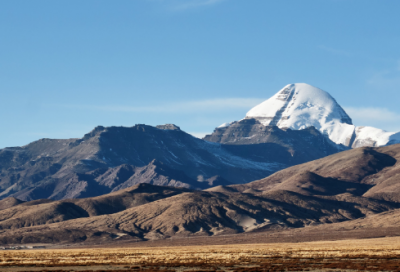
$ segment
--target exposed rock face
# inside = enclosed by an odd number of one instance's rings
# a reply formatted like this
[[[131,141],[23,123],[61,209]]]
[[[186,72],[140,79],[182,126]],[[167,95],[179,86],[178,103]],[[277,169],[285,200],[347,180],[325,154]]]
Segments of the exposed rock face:
[[[282,129],[276,126],[265,126],[256,119],[245,119],[240,121],[232,123],[228,126],[216,128],[212,134],[204,137],[204,140],[229,145],[248,145],[264,143],[275,144],[286,147],[290,152],[295,161],[299,157],[309,156],[310,160],[313,158],[319,158],[349,149],[342,145],[338,145],[328,139],[313,127],[309,127],[302,130]]]
[[[180,127],[177,126],[173,124],[167,124],[163,125],[157,125],[156,128],[166,130],[180,130]]]

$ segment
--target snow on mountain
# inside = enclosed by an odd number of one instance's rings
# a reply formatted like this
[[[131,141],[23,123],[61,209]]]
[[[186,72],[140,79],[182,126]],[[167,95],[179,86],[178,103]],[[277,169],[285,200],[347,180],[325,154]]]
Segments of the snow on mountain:
[[[291,84],[286,86],[271,98],[254,107],[246,114],[246,118],[255,118],[265,125],[275,125],[281,128],[289,128],[297,130],[303,129],[312,126],[329,136],[332,141],[336,143],[348,146],[353,131],[352,120],[331,95],[322,90],[307,84],[300,83],[298,84]]]
[[[226,122],[228,123],[224,123],[217,127],[219,128],[223,128],[228,127],[233,123],[235,122]]]
[[[271,98],[254,107],[247,113],[246,117],[256,117],[263,120],[264,125],[277,125],[283,127],[291,127],[295,129],[303,129],[310,126],[318,127],[332,121],[338,121],[352,125],[351,119],[334,99],[327,92],[307,84],[302,83],[298,84],[291,84],[286,86]]]
[[[400,143],[400,133],[388,132],[384,131],[384,130],[372,127],[365,126],[355,127],[355,133],[356,137],[352,147],[373,146],[383,146],[389,144]]]
[[[246,115],[246,119],[252,118],[256,119],[266,126],[277,126],[280,128],[289,128],[295,130],[299,130],[313,126],[321,132],[329,137],[335,143],[351,147],[372,146],[382,146],[387,144],[400,143],[400,133],[389,132],[379,129],[371,127],[357,127],[352,124],[352,120],[343,109],[330,94],[320,89],[304,83],[288,84],[272,97],[251,109]],[[226,123],[220,126],[225,127],[230,125],[230,123]]]

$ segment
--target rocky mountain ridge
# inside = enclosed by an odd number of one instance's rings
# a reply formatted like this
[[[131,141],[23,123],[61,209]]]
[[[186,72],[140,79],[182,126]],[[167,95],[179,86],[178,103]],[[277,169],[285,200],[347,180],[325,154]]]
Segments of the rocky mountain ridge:
[[[218,185],[228,185],[234,183],[244,183],[262,178],[289,166],[317,159],[340,151],[322,136],[317,130],[285,131],[275,127],[271,135],[261,142],[237,145],[214,143],[196,138],[182,131],[176,125],[166,125],[155,127],[144,125],[136,125],[132,127],[97,127],[80,139],[42,139],[21,147],[5,148],[0,150],[0,199],[11,195],[25,201],[43,198],[58,199],[92,197],[144,182],[159,185],[166,185],[198,189],[203,189]]]

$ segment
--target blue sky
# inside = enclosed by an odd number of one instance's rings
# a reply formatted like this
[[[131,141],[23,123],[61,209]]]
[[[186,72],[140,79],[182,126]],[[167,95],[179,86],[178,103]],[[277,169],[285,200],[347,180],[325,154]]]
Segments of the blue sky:
[[[141,123],[152,125],[174,123],[186,131],[198,135],[212,132],[215,127],[225,122],[241,119],[251,107],[268,98],[288,83],[305,82],[329,92],[347,111],[356,125],[370,125],[392,131],[400,131],[400,16],[400,1],[336,0],[282,0],[278,1],[256,0],[122,0],[116,1],[34,0],[2,0],[0,4],[0,106],[1,120],[0,147],[24,145],[40,138],[64,138],[81,137],[97,125],[110,126],[131,126]]]

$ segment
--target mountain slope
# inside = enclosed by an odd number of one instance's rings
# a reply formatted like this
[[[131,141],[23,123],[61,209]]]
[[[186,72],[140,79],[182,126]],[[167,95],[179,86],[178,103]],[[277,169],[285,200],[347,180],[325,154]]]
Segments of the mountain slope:
[[[86,217],[92,217],[107,214],[113,214],[130,208],[135,207],[164,198],[170,197],[185,192],[190,192],[190,190],[179,188],[155,186],[148,184],[140,184],[135,186],[116,192],[96,197],[81,199],[72,199],[56,201],[36,201],[26,202],[0,211],[0,229],[15,229],[32,226],[48,224]],[[7,198],[2,201],[8,200],[13,198]]]
[[[361,196],[394,202],[400,202],[400,144],[376,148],[367,147],[350,150],[335,154],[318,160],[295,166],[285,169],[263,179],[246,184],[229,186],[234,189],[242,192],[249,189],[261,192],[267,192],[277,190],[284,190],[291,191],[307,195],[334,195],[348,192],[356,195]]]
[[[72,204],[82,207],[77,200],[73,202],[59,201],[53,203],[39,205],[36,210],[43,212],[34,217],[39,219],[37,226],[24,226],[21,222],[32,222],[31,217],[27,216],[8,219],[0,221],[0,243],[22,243],[49,242],[53,243],[68,242],[114,241],[120,238],[146,240],[161,239],[176,236],[195,236],[204,235],[208,236],[246,232],[307,226],[308,225],[338,222],[360,218],[368,214],[373,214],[391,210],[396,207],[388,203],[355,196],[344,198],[321,198],[303,195],[286,191],[279,190],[258,196],[244,193],[226,192],[185,192],[110,214],[100,215],[90,217],[86,215],[79,218],[66,220],[59,216],[50,220],[59,220],[63,222],[42,221],[46,214],[45,207]],[[9,214],[14,207],[4,211],[0,214]],[[145,185],[154,189],[158,186]]]
[[[39,197],[45,197],[51,199],[63,199],[93,197],[127,188],[136,185],[145,183],[163,186],[168,186],[197,189],[202,189],[210,187],[209,180],[198,181],[188,177],[182,171],[169,168],[161,162],[154,160],[142,168],[124,164],[113,168],[101,168],[84,173],[77,173],[71,172],[61,178],[49,178],[43,182],[27,188],[13,194],[13,196],[20,199],[29,200],[38,199]],[[231,183],[221,178],[213,177],[215,185],[228,185],[233,183]]]
[[[0,210],[2,210],[10,208],[18,205],[22,203],[24,203],[24,201],[18,199],[13,197],[8,197],[10,198],[7,198],[0,200]]]

